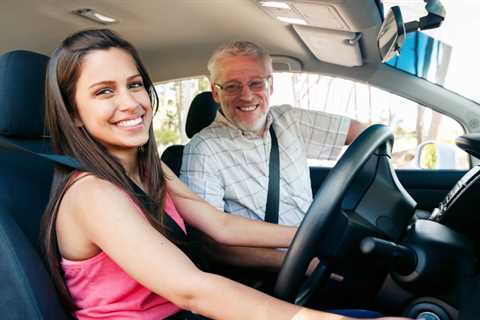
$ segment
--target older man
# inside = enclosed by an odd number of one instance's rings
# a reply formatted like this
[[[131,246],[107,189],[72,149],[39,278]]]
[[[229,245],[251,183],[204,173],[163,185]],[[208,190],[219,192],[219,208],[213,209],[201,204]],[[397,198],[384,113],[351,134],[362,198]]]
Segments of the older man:
[[[365,126],[363,124],[345,117],[322,112],[297,109],[287,105],[269,107],[269,100],[273,91],[272,68],[272,59],[264,49],[250,42],[233,42],[220,47],[214,53],[208,63],[212,93],[216,102],[220,104],[220,109],[213,123],[194,136],[185,147],[181,172],[181,178],[191,189],[219,209],[232,214],[236,214],[253,219],[265,220],[265,215],[269,181],[269,163],[273,135],[278,145],[280,181],[276,215],[280,224],[299,226],[312,200],[312,193],[307,158],[334,159],[339,154],[343,144],[349,144]],[[265,270],[278,270],[283,261],[285,252],[263,248],[229,248],[212,245],[211,256],[233,265],[259,267]],[[313,260],[307,273],[315,266],[317,261]]]
[[[215,51],[208,63],[212,93],[216,102],[220,104],[220,110],[212,124],[194,136],[185,148],[180,178],[194,191],[221,210],[253,219],[264,220],[265,216],[269,178],[269,161],[272,144],[271,126],[278,141],[280,161],[280,179],[278,223],[289,225],[299,225],[312,201],[312,193],[307,158],[326,159],[333,159],[337,157],[343,145],[351,142],[364,127],[361,123],[343,116],[328,114],[323,112],[298,109],[289,105],[269,106],[269,99],[273,91],[272,68],[272,59],[264,49],[250,42],[234,42],[223,46]]]

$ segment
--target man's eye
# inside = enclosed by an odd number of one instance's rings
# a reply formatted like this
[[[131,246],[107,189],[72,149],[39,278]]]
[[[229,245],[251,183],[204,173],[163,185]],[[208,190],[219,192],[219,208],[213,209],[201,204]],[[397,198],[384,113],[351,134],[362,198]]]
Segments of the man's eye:
[[[262,80],[254,80],[249,83],[249,88],[255,90],[260,90],[264,88],[265,82]]]
[[[241,89],[241,85],[236,83],[231,83],[233,84],[228,84],[224,85],[224,90],[228,92],[232,92],[239,91]]]

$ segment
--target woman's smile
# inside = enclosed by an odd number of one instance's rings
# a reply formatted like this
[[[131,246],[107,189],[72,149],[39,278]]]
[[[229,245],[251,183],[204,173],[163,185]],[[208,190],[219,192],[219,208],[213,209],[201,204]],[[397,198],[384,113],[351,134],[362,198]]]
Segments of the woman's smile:
[[[123,120],[116,122],[115,125],[121,128],[126,129],[132,130],[139,129],[143,129],[144,127],[143,116],[141,116],[136,118]]]

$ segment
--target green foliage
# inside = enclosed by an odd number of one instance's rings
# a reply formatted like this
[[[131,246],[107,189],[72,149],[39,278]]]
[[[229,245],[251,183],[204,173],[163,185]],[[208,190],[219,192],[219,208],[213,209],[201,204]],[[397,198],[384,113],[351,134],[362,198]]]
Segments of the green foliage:
[[[424,145],[421,155],[420,164],[421,168],[435,169],[436,167],[437,161],[436,152],[436,148],[435,144],[432,143]]]
[[[402,123],[400,122],[393,126],[395,139],[402,139],[415,140],[416,138],[416,132],[414,131],[408,131],[404,128],[402,127]]]
[[[171,111],[167,111],[165,118],[160,128],[154,130],[156,140],[158,145],[164,145],[175,144],[180,142],[180,136],[177,123],[177,117],[176,113]]]
[[[177,131],[169,130],[155,129],[157,130],[154,130],[156,140],[158,145],[163,145],[176,144],[180,142],[180,136],[178,132]]]
[[[158,146],[181,143],[182,138],[179,126],[181,128],[180,119],[184,119],[183,115],[186,111],[187,103],[199,92],[211,90],[209,80],[205,77],[197,78],[173,81],[161,84],[157,84],[156,88],[159,93],[160,104],[166,111],[166,113],[162,113],[154,131]]]

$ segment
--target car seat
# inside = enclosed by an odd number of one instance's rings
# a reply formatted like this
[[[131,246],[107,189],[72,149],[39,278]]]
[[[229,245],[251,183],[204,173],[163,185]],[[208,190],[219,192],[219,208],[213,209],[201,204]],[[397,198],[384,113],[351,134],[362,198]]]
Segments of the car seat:
[[[26,153],[18,152],[0,147],[0,312],[2,320],[31,319],[70,319],[61,304],[49,274],[43,262],[39,248],[39,233],[41,217],[48,200],[54,165],[48,161]],[[16,144],[36,152],[50,153],[50,141],[45,135],[43,123],[44,119],[44,91],[45,73],[48,57],[40,54],[26,51],[13,51],[0,55],[0,139]]]
[[[187,115],[185,131],[188,138],[192,138],[197,133],[212,123],[215,118],[219,105],[214,100],[211,92],[207,91],[198,94],[192,101]],[[171,145],[165,149],[161,156],[162,161],[179,177],[181,167],[184,147],[184,145]]]

